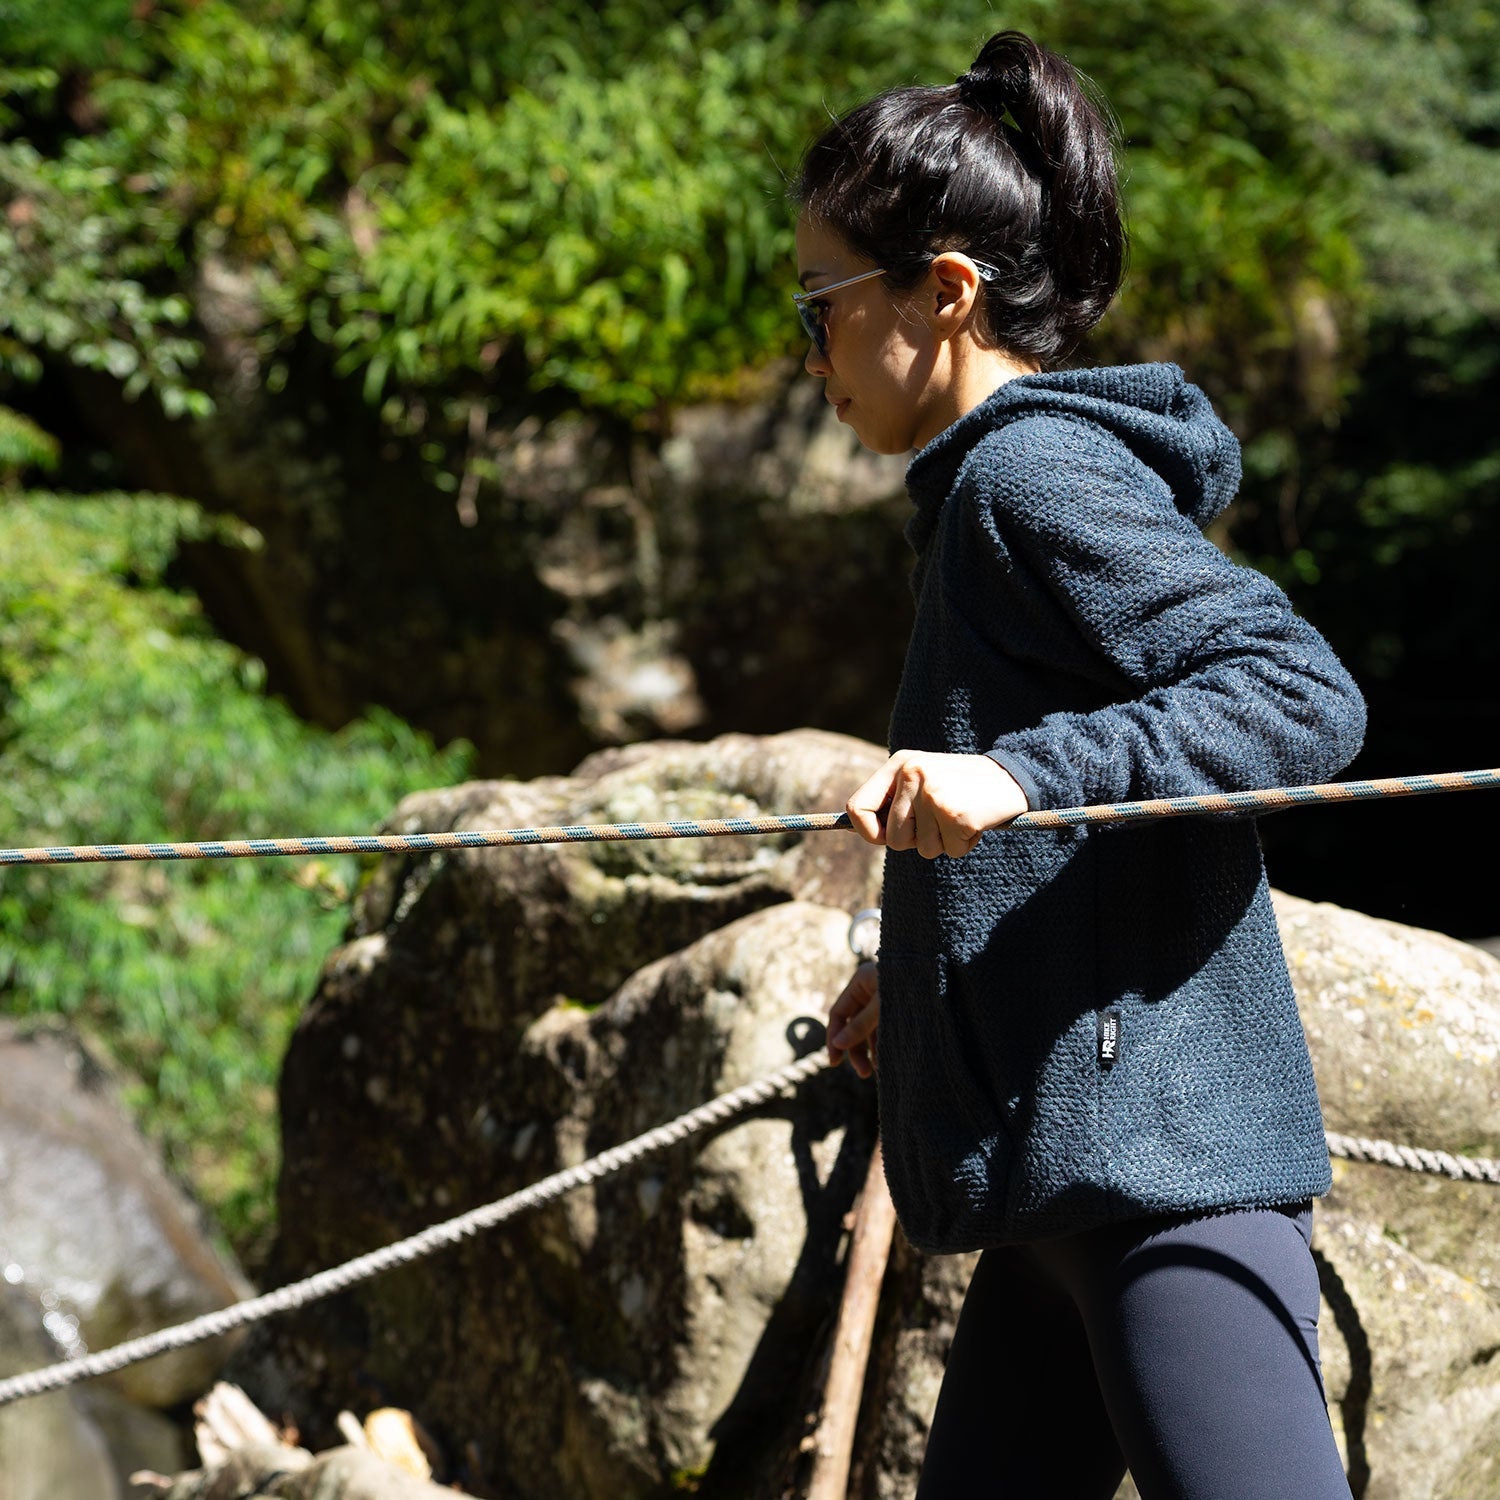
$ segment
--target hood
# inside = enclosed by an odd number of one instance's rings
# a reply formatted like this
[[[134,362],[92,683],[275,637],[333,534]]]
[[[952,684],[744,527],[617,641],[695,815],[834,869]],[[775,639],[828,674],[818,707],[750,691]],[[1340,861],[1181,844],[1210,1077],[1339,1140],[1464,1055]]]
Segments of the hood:
[[[1201,528],[1221,513],[1237,493],[1241,477],[1240,442],[1214,411],[1205,393],[1173,362],[1152,362],[1036,373],[1011,379],[916,452],[906,472],[907,489],[926,523],[917,529],[929,530],[968,453],[988,432],[1026,415],[1072,413],[1096,423],[1116,435],[1168,484],[1179,510]]]

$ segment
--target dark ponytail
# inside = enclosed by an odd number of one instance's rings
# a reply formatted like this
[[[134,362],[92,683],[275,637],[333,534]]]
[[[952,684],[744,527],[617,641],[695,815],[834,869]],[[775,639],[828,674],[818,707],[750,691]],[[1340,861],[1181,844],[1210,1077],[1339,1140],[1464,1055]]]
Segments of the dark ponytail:
[[[992,35],[968,71],[952,85],[891,89],[837,119],[807,150],[789,196],[796,207],[832,231],[863,259],[887,268],[886,285],[893,291],[911,290],[923,280],[935,253],[956,249],[999,269],[1000,278],[983,282],[978,326],[991,342],[1045,367],[1060,362],[1102,317],[1120,284],[1129,250],[1118,192],[1115,152],[1118,131],[1107,105],[1073,65],[1019,31]]]

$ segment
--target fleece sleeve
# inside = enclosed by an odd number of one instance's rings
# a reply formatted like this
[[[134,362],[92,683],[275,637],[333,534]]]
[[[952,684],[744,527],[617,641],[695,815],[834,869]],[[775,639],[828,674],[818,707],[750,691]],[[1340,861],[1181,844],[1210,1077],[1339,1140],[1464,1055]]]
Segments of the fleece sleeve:
[[[1024,462],[1009,461],[1002,441],[976,472],[970,520],[983,531],[983,550],[994,566],[1024,569],[1040,581],[1087,643],[1111,664],[1125,684],[1120,700],[1089,712],[1057,712],[999,738],[987,752],[1016,778],[1034,809],[1304,784],[1329,779],[1355,756],[1364,738],[1365,707],[1361,692],[1321,635],[1296,614],[1286,594],[1263,574],[1229,560],[1177,507],[1166,482],[1119,439],[1092,423],[1038,415],[994,435],[999,441],[1024,436]]]

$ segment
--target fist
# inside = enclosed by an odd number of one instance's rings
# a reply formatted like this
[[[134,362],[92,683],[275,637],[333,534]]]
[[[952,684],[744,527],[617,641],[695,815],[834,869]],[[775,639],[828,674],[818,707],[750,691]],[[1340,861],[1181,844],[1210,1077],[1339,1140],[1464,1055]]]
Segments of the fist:
[[[896,850],[915,849],[928,860],[944,854],[957,858],[968,853],[986,830],[1004,826],[1029,808],[1020,784],[996,761],[982,754],[899,751],[849,798],[845,808],[855,829],[869,842]]]

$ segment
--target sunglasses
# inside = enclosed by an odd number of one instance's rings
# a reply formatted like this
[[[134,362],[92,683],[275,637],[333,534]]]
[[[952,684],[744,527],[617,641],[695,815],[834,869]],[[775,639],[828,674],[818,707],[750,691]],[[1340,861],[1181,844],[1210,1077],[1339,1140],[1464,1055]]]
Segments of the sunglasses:
[[[826,309],[819,300],[833,291],[885,274],[884,268],[878,268],[811,291],[792,294],[802,326],[820,355],[826,357],[828,350],[826,327],[824,323]],[[979,271],[982,281],[996,280],[1001,273],[991,265],[975,260],[974,264]]]

